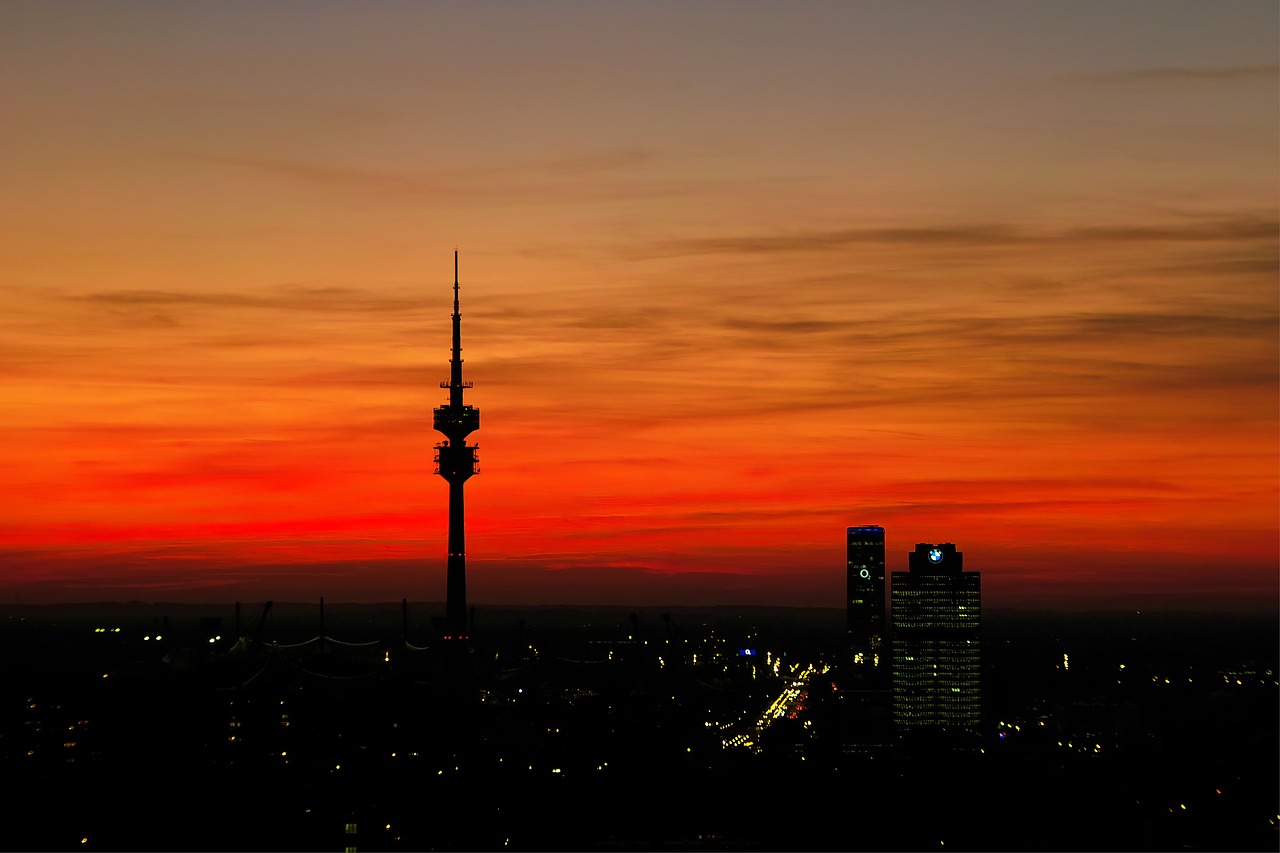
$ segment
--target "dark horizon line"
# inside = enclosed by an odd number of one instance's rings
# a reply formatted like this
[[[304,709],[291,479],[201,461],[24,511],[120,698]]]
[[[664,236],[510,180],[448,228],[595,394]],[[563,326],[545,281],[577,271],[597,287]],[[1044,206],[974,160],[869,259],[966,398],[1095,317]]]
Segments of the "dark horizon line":
[[[476,605],[476,609],[512,610],[611,611],[687,611],[710,610],[761,611],[810,611],[843,614],[847,611],[844,606],[826,606],[763,604],[692,604],[640,605],[609,603],[583,604],[560,603],[554,604],[535,604],[492,603]],[[320,599],[299,600],[251,599],[199,602],[130,599],[33,603],[21,602],[0,602],[0,612],[27,609],[152,607],[170,607],[186,609],[232,607],[241,604],[251,611],[271,600],[272,607],[321,607]],[[1073,615],[1112,614],[1263,616],[1280,619],[1280,612],[1273,608],[1234,609],[1155,606],[1142,607],[1126,606],[1049,607],[1048,606],[983,606],[982,613],[1057,613]],[[443,611],[446,601],[414,600],[357,601],[324,599],[325,608],[364,609],[398,608],[405,606]]]

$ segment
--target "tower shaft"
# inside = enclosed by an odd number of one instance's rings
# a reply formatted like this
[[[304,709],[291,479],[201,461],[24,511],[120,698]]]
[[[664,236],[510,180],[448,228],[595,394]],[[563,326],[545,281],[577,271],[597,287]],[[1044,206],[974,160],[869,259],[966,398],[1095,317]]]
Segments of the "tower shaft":
[[[458,637],[465,635],[466,590],[464,502],[463,482],[454,480],[449,483],[449,514],[446,592],[446,620],[451,636]]]
[[[445,631],[447,638],[464,639],[467,634],[466,617],[465,528],[463,488],[466,480],[478,472],[477,445],[468,445],[465,438],[479,427],[479,410],[464,403],[464,390],[472,385],[462,379],[461,334],[458,271],[458,254],[455,249],[454,309],[452,316],[452,343],[449,379],[439,384],[450,391],[447,405],[434,409],[433,427],[447,438],[436,445],[436,472],[449,483],[449,511]]]

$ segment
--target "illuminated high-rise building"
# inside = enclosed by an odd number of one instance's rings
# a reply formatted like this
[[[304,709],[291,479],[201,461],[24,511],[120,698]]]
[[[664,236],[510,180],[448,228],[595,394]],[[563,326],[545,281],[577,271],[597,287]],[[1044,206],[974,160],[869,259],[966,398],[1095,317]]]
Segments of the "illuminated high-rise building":
[[[870,677],[885,663],[884,639],[886,634],[885,530],[876,524],[847,527],[847,626],[850,650],[857,671]]]
[[[436,445],[436,472],[449,483],[449,515],[444,637],[455,640],[465,639],[468,632],[466,614],[465,535],[463,489],[466,480],[478,472],[477,446],[466,444],[466,436],[479,428],[479,410],[463,402],[464,389],[472,387],[472,382],[463,382],[460,334],[460,313],[458,271],[458,254],[455,249],[454,309],[452,316],[452,344],[449,379],[440,383],[440,387],[449,390],[448,404],[434,409],[434,429],[444,434],[447,439]]]
[[[952,543],[919,545],[909,555],[909,572],[893,572],[890,596],[892,651],[892,707],[894,727],[904,740],[934,742],[963,747],[976,744],[981,720],[981,627],[980,572],[963,572],[963,555]]]

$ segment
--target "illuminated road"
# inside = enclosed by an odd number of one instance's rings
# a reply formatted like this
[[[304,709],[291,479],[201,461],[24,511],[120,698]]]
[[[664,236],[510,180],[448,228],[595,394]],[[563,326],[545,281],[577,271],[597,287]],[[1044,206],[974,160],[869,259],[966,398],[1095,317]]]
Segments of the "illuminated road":
[[[807,695],[807,680],[818,671],[811,665],[807,665],[790,679],[779,695],[764,711],[758,718],[751,723],[735,727],[736,730],[722,741],[723,748],[740,747],[758,749],[757,743],[760,736],[774,721],[785,716],[792,716],[803,707],[803,702]]]

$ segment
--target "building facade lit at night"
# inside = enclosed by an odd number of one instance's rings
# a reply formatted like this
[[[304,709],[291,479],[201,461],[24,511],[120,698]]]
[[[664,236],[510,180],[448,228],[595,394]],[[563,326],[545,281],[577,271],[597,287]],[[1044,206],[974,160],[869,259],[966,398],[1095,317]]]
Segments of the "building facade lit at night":
[[[909,555],[909,572],[892,572],[891,602],[892,646],[892,707],[894,727],[904,741],[940,741],[957,747],[976,746],[981,718],[981,622],[980,573],[963,571],[963,554],[952,544],[919,544]]]
[[[885,549],[885,529],[877,524],[847,527],[847,627],[852,661],[859,672],[872,679],[884,664],[886,624]]]

